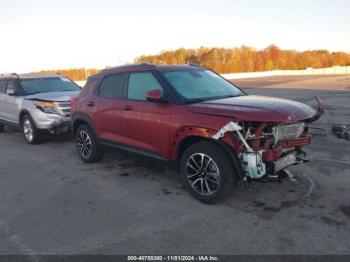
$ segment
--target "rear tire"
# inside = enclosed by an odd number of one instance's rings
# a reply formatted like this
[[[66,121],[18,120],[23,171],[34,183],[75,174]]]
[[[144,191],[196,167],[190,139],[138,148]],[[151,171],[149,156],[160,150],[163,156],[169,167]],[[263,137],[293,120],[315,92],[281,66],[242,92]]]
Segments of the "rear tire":
[[[42,142],[42,138],[40,132],[37,128],[34,122],[30,116],[31,115],[27,115],[23,116],[21,123],[22,129],[22,131],[25,141],[29,144],[33,145],[38,144]]]
[[[94,134],[92,130],[89,126],[85,125],[80,125],[75,133],[76,147],[79,155],[82,160],[87,163],[93,163],[99,161],[103,156],[103,152],[101,148],[99,147],[97,139]]]
[[[181,157],[181,174],[185,180],[186,186],[193,196],[200,201],[209,204],[216,203],[223,200],[229,196],[238,180],[232,160],[221,146],[207,141],[199,142],[192,145],[187,148]]]

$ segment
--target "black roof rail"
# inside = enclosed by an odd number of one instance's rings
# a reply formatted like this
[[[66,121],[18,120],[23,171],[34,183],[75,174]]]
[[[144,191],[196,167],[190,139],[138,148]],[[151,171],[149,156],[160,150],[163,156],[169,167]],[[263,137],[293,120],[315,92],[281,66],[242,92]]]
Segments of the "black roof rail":
[[[187,65],[189,66],[202,67],[204,66],[202,66],[197,64],[191,63]]]
[[[155,65],[153,64],[148,62],[144,62],[139,65]]]

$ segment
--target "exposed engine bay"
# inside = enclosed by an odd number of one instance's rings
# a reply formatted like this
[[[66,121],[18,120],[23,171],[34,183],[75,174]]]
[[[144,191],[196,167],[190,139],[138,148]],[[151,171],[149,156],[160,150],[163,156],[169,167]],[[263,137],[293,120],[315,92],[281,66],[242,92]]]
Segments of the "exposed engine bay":
[[[232,139],[236,144],[237,154],[240,161],[246,177],[253,179],[259,179],[268,176],[272,176],[291,165],[293,165],[308,161],[306,154],[300,147],[311,143],[311,136],[308,132],[308,123],[316,121],[323,114],[323,105],[320,100],[316,97],[319,107],[316,113],[312,118],[301,121],[289,123],[282,123],[240,122],[229,122],[211,137],[218,140],[230,133]]]

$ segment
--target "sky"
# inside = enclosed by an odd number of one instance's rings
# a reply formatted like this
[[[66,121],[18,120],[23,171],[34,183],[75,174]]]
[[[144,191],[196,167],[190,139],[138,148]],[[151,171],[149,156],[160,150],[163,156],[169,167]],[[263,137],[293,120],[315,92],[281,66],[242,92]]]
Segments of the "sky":
[[[312,49],[327,49],[331,51],[341,51],[350,52],[350,0],[288,0],[156,0],[51,0],[0,0],[0,72],[28,72],[46,69],[58,69],[82,67],[89,68],[102,68],[132,62],[136,56],[159,53],[163,50],[172,50],[183,47],[187,48],[210,47],[238,47],[244,44],[261,50],[270,44],[275,44],[283,49],[307,50]]]

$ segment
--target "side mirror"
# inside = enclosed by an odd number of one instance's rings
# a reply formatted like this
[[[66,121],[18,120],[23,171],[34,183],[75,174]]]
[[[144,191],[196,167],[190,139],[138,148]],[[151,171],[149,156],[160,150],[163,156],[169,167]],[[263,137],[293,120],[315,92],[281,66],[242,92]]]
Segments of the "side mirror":
[[[14,96],[15,94],[15,90],[13,89],[7,89],[6,93],[10,96]]]
[[[148,91],[145,95],[145,97],[148,101],[161,103],[162,102],[166,102],[166,100],[162,95],[162,91],[158,89],[156,89]]]

